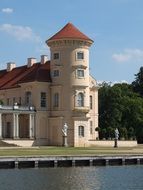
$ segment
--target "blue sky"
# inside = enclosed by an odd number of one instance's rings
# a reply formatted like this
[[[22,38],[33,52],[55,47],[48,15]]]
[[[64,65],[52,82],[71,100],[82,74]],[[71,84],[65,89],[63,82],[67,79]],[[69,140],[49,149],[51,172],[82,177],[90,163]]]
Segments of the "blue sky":
[[[143,0],[65,0],[0,0],[0,69],[6,68],[6,63],[12,61],[18,66],[26,64],[28,57],[34,57],[40,60],[40,55],[45,54],[49,54],[49,49],[45,46],[45,41],[63,27],[66,23],[71,22],[85,34],[95,41],[90,50],[90,70],[93,76],[99,81],[109,81],[113,82],[118,81],[126,81],[130,83],[134,80],[134,76],[139,70],[139,69],[143,64],[143,10],[142,12],[143,4]]]

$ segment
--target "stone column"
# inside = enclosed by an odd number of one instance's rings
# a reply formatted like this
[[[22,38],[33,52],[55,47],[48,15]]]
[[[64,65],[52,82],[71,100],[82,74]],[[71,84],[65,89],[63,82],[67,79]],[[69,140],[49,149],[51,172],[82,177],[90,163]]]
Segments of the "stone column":
[[[14,112],[13,117],[13,137],[14,139],[18,139],[19,137],[19,114],[15,114]]]
[[[16,137],[18,140],[19,136],[19,114],[16,114]]]
[[[29,138],[32,139],[34,138],[34,114],[29,114]]]
[[[14,140],[16,136],[16,115],[17,114],[13,113],[13,136]]]
[[[0,139],[2,139],[2,113],[0,113]]]

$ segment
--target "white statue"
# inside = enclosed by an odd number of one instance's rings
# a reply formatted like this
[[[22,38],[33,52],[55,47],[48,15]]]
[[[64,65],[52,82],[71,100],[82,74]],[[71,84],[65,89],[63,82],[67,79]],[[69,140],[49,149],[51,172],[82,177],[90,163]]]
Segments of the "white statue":
[[[62,130],[64,136],[68,136],[67,135],[68,126],[67,123],[65,123]]]
[[[115,139],[118,140],[119,138],[119,132],[117,128],[115,130]]]

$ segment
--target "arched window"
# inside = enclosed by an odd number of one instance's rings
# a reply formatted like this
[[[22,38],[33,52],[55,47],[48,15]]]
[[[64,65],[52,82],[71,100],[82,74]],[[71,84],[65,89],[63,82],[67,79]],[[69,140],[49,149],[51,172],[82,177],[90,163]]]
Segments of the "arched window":
[[[77,106],[79,107],[83,107],[84,105],[84,94],[80,92],[78,95],[77,100]]]
[[[32,95],[30,91],[27,91],[25,94],[25,101],[26,105],[31,105],[32,103]]]
[[[79,126],[78,129],[78,134],[80,137],[84,137],[84,126]]]
[[[59,93],[55,93],[54,95],[54,99],[53,106],[55,107],[59,107]]]

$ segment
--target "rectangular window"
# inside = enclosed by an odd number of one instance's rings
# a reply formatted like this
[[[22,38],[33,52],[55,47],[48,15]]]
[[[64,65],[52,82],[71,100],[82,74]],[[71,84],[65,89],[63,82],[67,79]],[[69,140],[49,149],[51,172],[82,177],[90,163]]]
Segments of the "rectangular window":
[[[7,105],[11,104],[10,103],[10,99],[8,97],[7,99]]]
[[[45,108],[46,106],[46,93],[45,92],[41,92],[41,107]]]
[[[56,60],[58,60],[60,57],[59,53],[54,53],[53,55],[53,59]]]
[[[84,126],[79,126],[78,129],[78,133],[79,137],[84,137]]]
[[[19,105],[21,105],[21,97],[19,97]]]
[[[32,101],[32,95],[30,91],[27,91],[25,94],[25,104],[27,105],[31,105]]]
[[[56,77],[60,76],[59,75],[59,70],[54,70],[53,72],[53,76]]]
[[[84,76],[84,70],[82,69],[78,69],[77,72],[77,77],[79,78],[83,78]]]
[[[16,101],[16,98],[14,96],[13,99],[13,106]]]
[[[84,58],[84,52],[77,52],[77,60],[83,60]]]
[[[54,95],[54,105],[53,103],[54,107],[59,107],[59,95],[60,94],[56,93]]]
[[[92,101],[92,96],[90,96],[90,109],[92,109],[93,105],[92,106],[93,102],[92,104],[93,99]]]
[[[91,120],[90,122],[90,134],[93,134],[93,130],[92,125],[93,127],[93,122]]]

